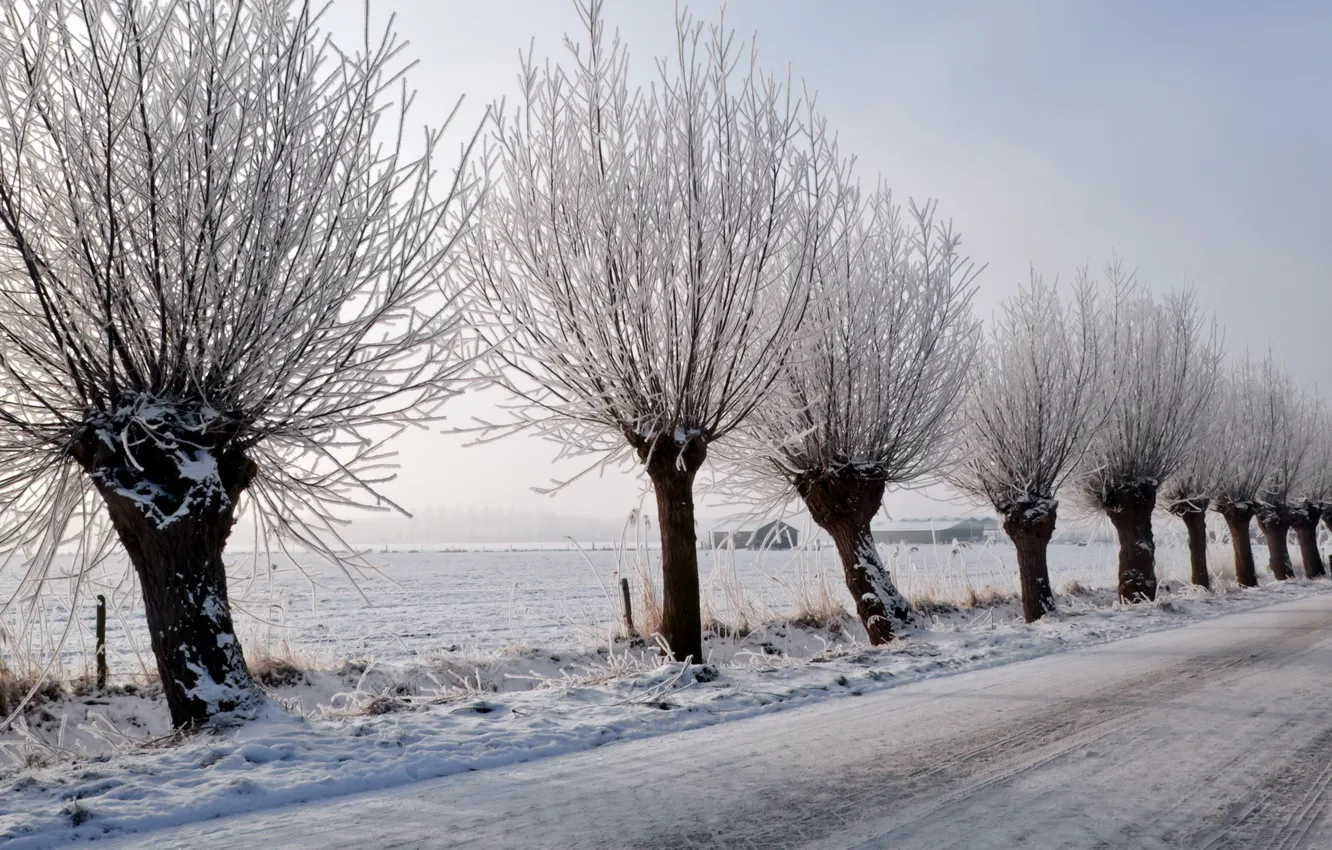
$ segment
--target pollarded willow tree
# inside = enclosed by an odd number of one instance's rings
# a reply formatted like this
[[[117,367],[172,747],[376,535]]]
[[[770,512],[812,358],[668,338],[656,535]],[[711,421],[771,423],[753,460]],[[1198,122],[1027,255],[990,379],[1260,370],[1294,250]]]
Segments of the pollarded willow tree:
[[[677,55],[658,64],[658,80],[648,89],[634,88],[628,78],[628,53],[617,38],[606,39],[599,0],[579,5],[589,40],[582,46],[569,42],[570,64],[537,67],[528,55],[521,68],[522,98],[514,116],[497,115],[492,142],[499,180],[486,205],[484,224],[469,242],[469,274],[480,282],[506,367],[501,383],[520,400],[517,421],[496,426],[491,435],[528,427],[563,444],[568,454],[602,453],[607,460],[635,457],[655,490],[662,547],[663,600],[661,634],[676,657],[700,659],[702,651],[693,482],[711,447],[743,423],[772,389],[808,307],[807,230],[800,153],[800,108],[785,85],[761,73],[728,31],[677,18]]]
[[[1269,556],[1269,569],[1275,579],[1284,580],[1294,577],[1288,542],[1289,533],[1297,518],[1297,498],[1311,453],[1315,430],[1316,400],[1298,387],[1285,368],[1274,367],[1264,385],[1260,399],[1264,414],[1260,420],[1272,449],[1265,480],[1257,494],[1255,515],[1266,542]]]
[[[1221,439],[1222,433],[1213,419],[1194,437],[1188,456],[1161,488],[1160,499],[1170,513],[1180,518],[1186,528],[1190,561],[1191,582],[1199,587],[1210,588],[1211,579],[1208,561],[1208,544],[1206,514],[1212,504],[1225,454],[1230,449]],[[1218,371],[1218,388],[1225,377]],[[1212,404],[1219,393],[1214,392]]]
[[[1124,601],[1156,598],[1155,545],[1152,523],[1159,487],[1189,459],[1206,424],[1204,413],[1215,387],[1222,349],[1214,325],[1206,320],[1190,293],[1173,292],[1160,301],[1133,283],[1116,260],[1107,267],[1108,283],[1115,292],[1116,309],[1106,352],[1115,386],[1109,411],[1094,435],[1088,461],[1092,469],[1082,482],[1083,497],[1109,517],[1119,538],[1118,591]]]
[[[879,189],[863,207],[858,201],[837,207],[834,223],[813,263],[811,319],[815,332],[803,336],[770,399],[758,409],[752,449],[759,470],[798,494],[814,520],[834,540],[858,614],[873,644],[884,644],[913,622],[910,605],[898,592],[874,544],[870,523],[881,506],[886,487],[938,471],[944,463],[980,334],[970,308],[978,268],[959,254],[959,238],[948,224],[936,220],[935,204],[911,205],[906,219],[887,189]]]
[[[1332,504],[1332,417],[1326,404],[1320,399],[1312,404],[1308,417],[1310,447],[1296,491],[1298,495],[1292,506],[1292,528],[1296,533],[1306,578],[1317,578],[1328,574],[1318,544],[1318,528],[1320,520],[1327,522],[1332,529],[1332,516],[1328,513]]]
[[[1251,538],[1251,528],[1261,489],[1266,481],[1274,452],[1275,427],[1268,427],[1266,419],[1272,412],[1266,401],[1265,386],[1276,376],[1277,368],[1269,356],[1256,365],[1247,354],[1223,372],[1220,386],[1218,412],[1214,426],[1217,441],[1225,448],[1218,456],[1213,492],[1212,506],[1227,523],[1234,556],[1236,580],[1240,586],[1255,587],[1257,580]]]
[[[1101,373],[1104,345],[1103,311],[1098,304],[1096,290],[1083,272],[1069,302],[1034,273],[1029,284],[1004,304],[992,324],[988,345],[981,351],[962,415],[963,426],[957,448],[958,464],[948,477],[959,490],[991,503],[1003,518],[1004,528],[1016,547],[1025,618],[1029,623],[1054,610],[1054,599],[1048,571],[1047,550],[1056,525],[1059,490],[1078,469],[1108,405]]]
[[[391,31],[353,55],[331,47],[310,7],[277,2],[110,0],[82,3],[3,0],[0,7],[0,428],[0,540],[9,548],[60,539],[65,528],[98,525],[80,510],[96,492],[139,578],[157,665],[174,724],[185,727],[254,704],[256,694],[234,630],[222,554],[244,493],[266,530],[319,548],[337,507],[375,503],[386,432],[431,414],[457,387],[453,379],[469,361],[460,291],[441,283],[452,244],[469,215],[457,177],[439,187],[432,154],[442,130],[426,131],[420,154],[405,153],[401,119],[407,107]],[[49,567],[54,546],[47,545],[36,573]]]

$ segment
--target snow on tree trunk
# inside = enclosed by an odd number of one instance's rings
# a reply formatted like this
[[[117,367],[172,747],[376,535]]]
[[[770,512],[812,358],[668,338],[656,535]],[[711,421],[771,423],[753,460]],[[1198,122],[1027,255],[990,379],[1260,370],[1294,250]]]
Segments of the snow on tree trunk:
[[[1190,562],[1191,581],[1194,585],[1210,589],[1210,574],[1208,568],[1206,520],[1207,501],[1203,500],[1172,505],[1171,512],[1182,520],[1187,530]]]
[[[1054,597],[1048,569],[1048,546],[1056,526],[1057,506],[1049,502],[1020,504],[1004,515],[1004,528],[1015,546],[1021,585],[1024,620],[1030,623],[1055,610]]]
[[[706,458],[707,450],[705,442],[699,438],[690,439],[682,446],[664,435],[653,442],[635,438],[636,448],[653,485],[658,509],[658,524],[662,550],[662,601],[661,634],[676,660],[700,663],[703,659],[700,593],[693,487],[696,474]]]
[[[884,481],[859,478],[850,470],[841,474],[805,477],[797,480],[797,489],[816,523],[831,536],[843,566],[847,586],[856,604],[857,613],[865,627],[871,644],[880,645],[890,642],[903,630],[915,625],[911,606],[895,586],[877,551],[871,529],[871,521],[881,506],[885,488]]]
[[[1266,541],[1269,557],[1268,567],[1275,579],[1284,581],[1294,577],[1288,544],[1288,536],[1291,525],[1290,511],[1283,506],[1267,505],[1259,509],[1257,516],[1258,523]]]
[[[1155,599],[1157,586],[1154,555],[1155,549],[1152,521],[1156,498],[1156,486],[1144,483],[1115,494],[1105,502],[1108,515],[1117,533],[1119,542],[1118,565],[1118,587],[1120,599],[1126,602],[1151,601]]]
[[[258,467],[237,448],[212,445],[217,435],[209,435],[193,412],[142,404],[120,406],[116,416],[89,425],[70,450],[89,475],[106,504],[110,520],[140,580],[151,640],[173,724],[179,728],[198,726],[218,714],[245,710],[259,700],[233,627],[222,557],[239,497],[255,476]]]
[[[1332,509],[1325,505],[1319,509],[1321,517],[1324,524],[1327,528],[1331,536],[1332,534]],[[1329,553],[1327,568],[1332,570],[1332,553]],[[1313,532],[1316,538],[1317,529],[1315,525]]]
[[[1257,587],[1255,560],[1252,548],[1251,533],[1251,523],[1255,510],[1247,504],[1221,504],[1216,509],[1226,521],[1231,538],[1235,564],[1236,583],[1243,587]]]

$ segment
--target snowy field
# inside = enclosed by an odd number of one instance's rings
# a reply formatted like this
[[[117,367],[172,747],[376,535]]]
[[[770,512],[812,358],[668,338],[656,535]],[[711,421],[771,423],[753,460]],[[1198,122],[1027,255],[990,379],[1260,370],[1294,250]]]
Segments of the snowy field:
[[[396,663],[443,651],[492,652],[521,647],[567,649],[603,646],[620,625],[619,576],[629,577],[634,603],[640,604],[645,563],[655,563],[656,551],[613,551],[604,544],[598,549],[522,551],[377,551],[360,556],[367,567],[348,574],[333,565],[275,557],[273,571],[247,553],[231,555],[231,594],[241,638],[249,652],[291,657],[308,666],[328,666],[349,659]],[[137,585],[120,559],[95,569],[77,592],[72,581],[56,579],[42,585],[40,628],[22,629],[23,618],[32,616],[28,604],[13,605],[1,625],[9,635],[30,634],[27,644],[5,646],[10,666],[44,666],[55,657],[63,679],[86,675],[92,664],[97,593],[108,599],[108,655],[113,681],[153,670]],[[707,617],[734,627],[781,619],[824,602],[851,606],[834,551],[699,552]],[[978,600],[1018,594],[1015,553],[1005,539],[1002,543],[880,547],[894,576],[912,601],[971,606]],[[1052,545],[1050,556],[1051,576],[1056,591],[1075,583],[1087,588],[1115,587],[1115,546],[1105,543]],[[1186,550],[1167,533],[1158,550],[1158,572],[1163,579],[1187,580]],[[0,593],[7,599],[17,584],[13,573],[0,573]],[[1213,545],[1212,564],[1229,564],[1229,544]]]

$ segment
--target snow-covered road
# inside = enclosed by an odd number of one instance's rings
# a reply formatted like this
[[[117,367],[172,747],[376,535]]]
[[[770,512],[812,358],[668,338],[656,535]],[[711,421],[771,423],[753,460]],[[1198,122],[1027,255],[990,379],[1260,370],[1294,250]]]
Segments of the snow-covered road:
[[[908,685],[855,699],[827,700],[807,707],[511,767],[128,837],[122,846],[189,847],[644,847],[917,847],[946,848],[1077,847],[1190,848],[1332,847],[1332,634],[1332,595],[1321,595],[1082,650]]]

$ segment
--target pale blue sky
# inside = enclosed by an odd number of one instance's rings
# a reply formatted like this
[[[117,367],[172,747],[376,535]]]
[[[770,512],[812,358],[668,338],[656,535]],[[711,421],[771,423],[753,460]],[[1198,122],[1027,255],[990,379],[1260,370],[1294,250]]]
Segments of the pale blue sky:
[[[935,197],[961,230],[967,251],[990,266],[980,279],[984,315],[1026,277],[1028,264],[1066,279],[1084,261],[1099,267],[1114,249],[1155,289],[1191,284],[1225,327],[1229,348],[1271,346],[1303,381],[1325,383],[1332,357],[1332,2],[918,2],[739,0],[726,5],[726,21],[747,38],[757,29],[761,64],[805,80],[867,179],[882,174],[903,196]],[[420,92],[416,119],[437,122],[458,94],[468,95],[468,120],[488,102],[513,93],[518,51],[536,38],[536,53],[563,59],[562,34],[578,26],[573,7],[561,0],[375,0],[376,19],[394,11],[418,66],[409,79]],[[526,490],[545,479],[553,449],[532,441],[464,451],[456,438],[417,434],[402,444],[407,470],[392,490],[409,505],[511,504],[572,513],[618,515],[635,500],[640,485],[628,474],[581,484],[551,501]],[[629,44],[642,75],[671,44],[674,4],[668,0],[608,0],[607,17]],[[356,30],[361,3],[338,0],[328,21],[340,41]],[[889,509],[898,515],[958,510],[905,495],[889,497]],[[702,19],[715,19],[719,5],[696,2],[689,7]],[[493,403],[483,396],[457,406],[461,416]]]

